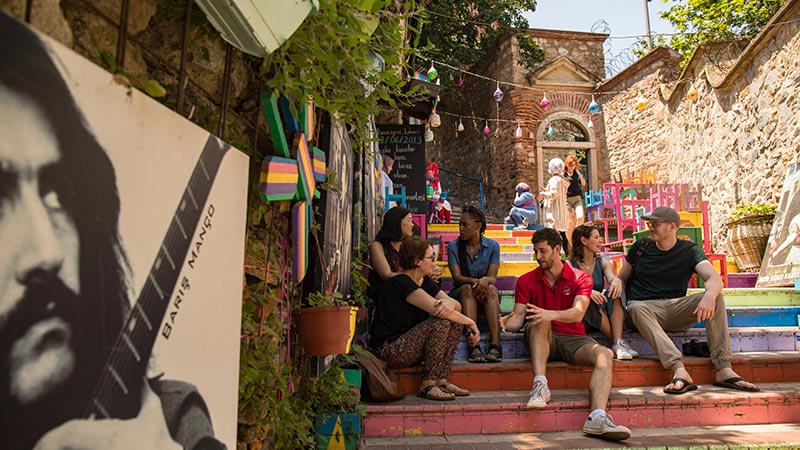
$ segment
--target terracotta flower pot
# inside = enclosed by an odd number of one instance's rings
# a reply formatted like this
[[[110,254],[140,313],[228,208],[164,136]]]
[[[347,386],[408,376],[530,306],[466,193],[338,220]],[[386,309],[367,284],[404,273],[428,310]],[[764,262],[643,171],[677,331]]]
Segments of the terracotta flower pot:
[[[331,306],[327,307],[304,308],[294,311],[295,322],[299,340],[307,355],[312,356],[318,356],[334,354],[345,354],[349,352],[350,346],[355,328],[355,321],[358,308],[346,306]]]

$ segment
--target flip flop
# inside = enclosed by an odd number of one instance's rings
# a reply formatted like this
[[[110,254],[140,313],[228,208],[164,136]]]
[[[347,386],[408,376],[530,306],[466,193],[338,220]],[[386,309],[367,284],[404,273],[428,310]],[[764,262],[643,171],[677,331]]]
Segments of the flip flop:
[[[759,392],[760,388],[756,387],[752,388],[747,387],[736,384],[738,382],[743,381],[747,381],[741,377],[732,377],[721,382],[716,381],[712,384],[715,386],[732,389],[749,392]]]
[[[691,383],[686,380],[682,378],[675,378],[671,380],[671,384],[678,382],[684,383],[682,389],[670,389],[664,388],[663,392],[676,395],[682,394],[691,391],[695,390],[699,387],[695,384]]]

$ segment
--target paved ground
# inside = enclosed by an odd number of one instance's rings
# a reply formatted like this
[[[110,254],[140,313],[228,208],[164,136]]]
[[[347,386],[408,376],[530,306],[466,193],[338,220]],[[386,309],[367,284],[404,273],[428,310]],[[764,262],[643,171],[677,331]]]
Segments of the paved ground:
[[[587,437],[579,432],[539,433],[495,435],[425,436],[385,438],[365,438],[362,448],[366,450],[510,450],[537,449],[589,449],[612,448],[665,449],[800,449],[800,423],[789,424],[724,426],[668,428],[645,428],[632,430],[633,436],[622,443],[601,440]]]

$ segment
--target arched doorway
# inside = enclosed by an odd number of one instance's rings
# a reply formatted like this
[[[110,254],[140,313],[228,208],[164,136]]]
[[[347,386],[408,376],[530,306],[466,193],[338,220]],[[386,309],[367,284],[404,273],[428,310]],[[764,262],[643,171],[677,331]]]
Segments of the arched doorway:
[[[583,190],[598,189],[597,182],[597,152],[593,131],[587,127],[588,121],[579,115],[571,111],[562,111],[552,113],[543,119],[537,131],[536,158],[538,165],[538,175],[539,185],[544,184],[549,177],[547,170],[548,162],[553,158],[559,158],[563,159],[569,154],[576,154],[581,164],[581,170],[587,179],[587,187]]]

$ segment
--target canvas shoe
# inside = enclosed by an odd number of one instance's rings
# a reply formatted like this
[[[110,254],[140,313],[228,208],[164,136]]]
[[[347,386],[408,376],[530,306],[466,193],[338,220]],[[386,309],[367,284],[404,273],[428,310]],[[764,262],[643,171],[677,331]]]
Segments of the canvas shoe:
[[[539,381],[536,381],[533,386],[526,406],[527,409],[541,408],[545,408],[547,403],[551,398],[550,390],[546,384]]]
[[[583,432],[588,435],[605,439],[614,440],[624,440],[629,438],[631,434],[630,430],[627,427],[615,424],[610,414],[607,414],[596,417],[593,421],[590,416],[585,422],[583,429]]]
[[[614,358],[620,360],[632,360],[633,357],[626,348],[618,344],[611,347],[614,353]]]
[[[639,353],[631,347],[629,343],[627,343],[624,339],[620,338],[621,339],[618,339],[616,344],[626,349],[626,350],[631,356],[631,357],[635,358],[639,356]]]

